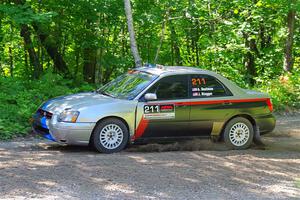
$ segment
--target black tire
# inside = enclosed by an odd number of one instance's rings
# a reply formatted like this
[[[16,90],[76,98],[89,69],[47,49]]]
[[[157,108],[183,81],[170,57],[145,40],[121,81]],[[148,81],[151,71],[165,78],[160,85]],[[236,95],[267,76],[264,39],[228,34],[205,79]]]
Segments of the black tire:
[[[225,143],[230,149],[241,150],[249,148],[253,140],[254,131],[253,126],[249,120],[245,118],[241,117],[237,117],[232,119],[227,123],[227,124],[224,130],[224,141]]]
[[[129,138],[129,133],[127,127],[121,120],[114,118],[110,118],[104,120],[97,124],[92,136],[92,143],[97,151],[104,153],[114,153],[122,151],[126,146],[128,142]],[[115,133],[116,137],[120,137],[120,132],[122,135],[122,139],[118,138],[113,138],[108,139],[112,133]],[[119,144],[116,146],[109,146],[112,145],[109,140],[113,140]],[[117,128],[118,132],[113,132],[112,128],[111,127]],[[100,139],[100,133],[101,135],[101,142]]]

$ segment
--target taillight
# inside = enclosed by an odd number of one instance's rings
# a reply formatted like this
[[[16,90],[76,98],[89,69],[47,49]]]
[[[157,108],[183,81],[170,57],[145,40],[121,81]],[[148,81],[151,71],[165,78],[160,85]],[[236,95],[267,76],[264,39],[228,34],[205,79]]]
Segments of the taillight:
[[[267,99],[267,101],[266,102],[271,113],[273,111],[273,107],[271,99]]]

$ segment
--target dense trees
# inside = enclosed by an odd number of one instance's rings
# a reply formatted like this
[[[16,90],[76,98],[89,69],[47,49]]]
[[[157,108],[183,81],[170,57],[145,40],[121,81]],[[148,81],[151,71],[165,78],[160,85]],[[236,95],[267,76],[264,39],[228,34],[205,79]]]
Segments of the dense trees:
[[[0,6],[1,26],[0,48],[1,52],[0,63],[2,76],[32,77],[37,78],[48,68],[74,79],[82,79],[91,83],[106,81],[113,75],[125,70],[131,65],[141,65],[141,60],[152,63],[156,62],[168,65],[178,65],[199,66],[221,72],[226,76],[232,77],[241,84],[253,85],[258,81],[259,77],[272,78],[279,76],[285,71],[299,71],[299,47],[300,38],[296,36],[299,32],[298,16],[299,4],[296,0],[273,1],[267,0],[217,1],[213,0],[197,1],[193,0],[183,1],[132,0],[116,1],[105,0],[101,1],[93,0],[85,1],[55,0],[4,0]],[[245,76],[235,76],[241,73]]]

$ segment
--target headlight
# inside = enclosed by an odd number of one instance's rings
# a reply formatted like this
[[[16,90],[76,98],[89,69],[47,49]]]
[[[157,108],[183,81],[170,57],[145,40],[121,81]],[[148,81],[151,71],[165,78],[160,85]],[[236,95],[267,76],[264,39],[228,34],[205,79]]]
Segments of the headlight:
[[[65,110],[59,115],[58,120],[60,122],[70,122],[75,123],[79,115],[79,112],[77,111]]]

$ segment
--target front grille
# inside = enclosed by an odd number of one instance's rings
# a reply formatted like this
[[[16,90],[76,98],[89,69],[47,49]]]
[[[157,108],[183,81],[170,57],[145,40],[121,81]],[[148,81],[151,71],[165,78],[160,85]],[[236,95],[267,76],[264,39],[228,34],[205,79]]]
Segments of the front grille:
[[[37,113],[41,116],[45,116],[47,119],[51,119],[53,114],[47,111],[41,110],[43,109],[38,109]]]
[[[45,128],[43,128],[43,127],[39,125],[34,123],[33,126],[34,131],[38,133],[39,134],[46,135],[44,134],[49,134],[49,129]]]

